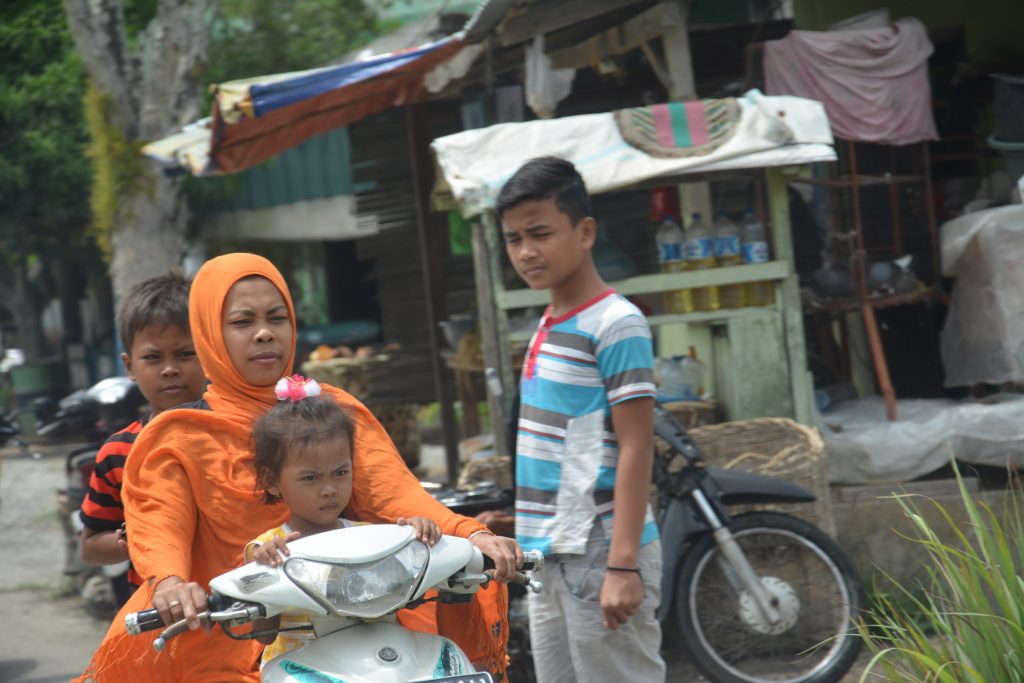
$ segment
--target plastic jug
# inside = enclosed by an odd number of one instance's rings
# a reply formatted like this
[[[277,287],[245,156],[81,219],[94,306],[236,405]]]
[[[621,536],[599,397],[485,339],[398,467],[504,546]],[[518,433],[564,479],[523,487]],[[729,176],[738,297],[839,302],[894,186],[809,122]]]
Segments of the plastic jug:
[[[678,356],[671,358],[659,358],[655,360],[654,370],[658,380],[657,401],[665,402],[699,400],[705,369],[703,363],[689,356]]]
[[[693,212],[692,217],[692,222],[686,233],[686,261],[687,269],[692,270],[710,269],[716,266],[717,262],[715,256],[713,232],[703,221],[699,212]],[[715,310],[719,308],[718,292],[717,287],[700,287],[692,289],[693,310],[702,311]]]
[[[724,213],[720,213],[715,223],[713,234],[716,259],[718,267],[733,266],[742,264],[741,246],[741,237],[739,227]],[[738,308],[744,305],[745,294],[743,285],[736,284],[718,286],[718,297],[721,308]]]
[[[753,210],[747,210],[741,227],[742,245],[742,259],[744,264],[753,264],[767,262],[771,259],[765,226],[754,216]],[[772,304],[774,300],[773,284],[768,281],[747,283],[745,290],[746,294],[746,306],[764,306]]]
[[[667,214],[662,216],[660,225],[656,233],[656,239],[658,251],[659,269],[664,273],[682,272],[686,267],[684,250],[685,246],[685,236],[680,226]],[[677,290],[664,293],[663,297],[666,313],[685,313],[693,309],[690,290]]]

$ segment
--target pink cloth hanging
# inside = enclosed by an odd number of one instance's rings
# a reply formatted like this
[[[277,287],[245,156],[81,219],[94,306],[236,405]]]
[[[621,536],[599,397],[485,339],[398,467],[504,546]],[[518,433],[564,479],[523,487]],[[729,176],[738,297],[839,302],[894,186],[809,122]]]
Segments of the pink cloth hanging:
[[[905,18],[888,27],[875,29],[827,32],[791,31],[784,39],[765,42],[764,66],[767,94],[772,95],[792,95],[821,101],[825,107],[835,136],[856,141],[899,145],[938,139],[932,112],[927,60],[934,50],[923,24],[915,18]]]

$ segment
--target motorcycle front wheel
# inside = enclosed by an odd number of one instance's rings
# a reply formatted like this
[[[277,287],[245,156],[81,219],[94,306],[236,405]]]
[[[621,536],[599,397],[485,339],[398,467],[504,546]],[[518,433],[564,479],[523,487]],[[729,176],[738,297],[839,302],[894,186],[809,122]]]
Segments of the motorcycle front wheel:
[[[702,673],[717,683],[836,683],[850,669],[861,647],[861,639],[854,631],[854,621],[865,605],[864,591],[850,562],[833,540],[809,523],[782,513],[757,512],[734,517],[729,529],[769,594],[780,618],[772,622],[766,618],[724,558],[710,532],[689,546],[679,571],[675,595],[678,624],[683,646]]]

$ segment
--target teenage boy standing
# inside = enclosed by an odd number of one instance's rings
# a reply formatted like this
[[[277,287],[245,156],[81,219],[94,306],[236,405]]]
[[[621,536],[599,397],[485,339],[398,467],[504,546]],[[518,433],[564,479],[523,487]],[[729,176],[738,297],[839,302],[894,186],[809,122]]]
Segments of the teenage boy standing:
[[[657,529],[648,503],[653,451],[653,356],[650,330],[641,312],[602,281],[591,256],[597,230],[584,182],[572,163],[551,156],[529,160],[509,179],[498,196],[496,208],[511,265],[531,288],[550,290],[552,300],[530,344],[521,377],[521,403],[517,442],[516,536],[523,549],[541,549],[547,560],[539,576],[546,586],[543,593],[529,595],[530,632],[539,683],[638,681],[654,683],[665,679],[665,665],[659,654],[661,635],[655,612],[660,599],[661,555]]]

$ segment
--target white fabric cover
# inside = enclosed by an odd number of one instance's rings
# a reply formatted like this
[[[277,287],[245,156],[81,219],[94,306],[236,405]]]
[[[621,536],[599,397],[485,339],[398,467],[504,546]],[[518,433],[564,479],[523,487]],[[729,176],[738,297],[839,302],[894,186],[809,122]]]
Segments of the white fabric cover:
[[[824,108],[820,103],[793,97],[766,97],[754,89],[740,99],[742,111],[736,134],[712,153],[704,156],[673,159],[655,159],[624,142],[611,112],[518,123],[501,124],[438,138],[431,145],[446,181],[466,217],[476,215],[493,206],[498,193],[510,176],[526,161],[537,156],[552,155],[572,161],[583,176],[591,195],[627,187],[652,178],[718,170],[753,168],[835,160],[832,135]]]
[[[947,317],[941,335],[941,347],[946,386],[967,386],[979,383],[1000,384],[1007,382],[1024,382],[1024,267],[1024,205],[1010,205],[968,214],[943,225],[941,229],[941,249],[944,276],[956,276]]]

